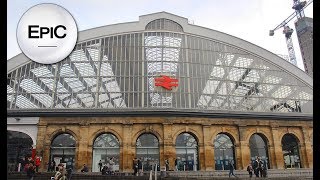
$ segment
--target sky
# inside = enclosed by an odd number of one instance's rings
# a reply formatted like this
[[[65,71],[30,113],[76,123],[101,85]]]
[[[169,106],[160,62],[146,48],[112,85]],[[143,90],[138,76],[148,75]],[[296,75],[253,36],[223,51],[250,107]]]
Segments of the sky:
[[[74,0],[34,0],[30,1],[22,0],[7,0],[7,60],[17,55],[21,52],[16,40],[16,31],[17,25],[24,12],[33,6],[42,3],[55,3],[67,9],[73,16],[76,21],[79,31],[106,25],[125,22],[138,21],[141,15],[164,11],[187,18],[194,24],[229,34],[253,43],[276,54],[288,55],[285,37],[282,32],[282,28],[276,31],[274,36],[269,36],[269,30],[273,29],[295,11],[292,8],[293,4],[293,0],[206,0],[136,0]],[[297,38],[295,31],[292,37],[297,63],[300,69],[304,70],[301,54]],[[313,18],[313,2],[304,10],[305,16]],[[287,24],[294,29],[294,23],[296,17]]]

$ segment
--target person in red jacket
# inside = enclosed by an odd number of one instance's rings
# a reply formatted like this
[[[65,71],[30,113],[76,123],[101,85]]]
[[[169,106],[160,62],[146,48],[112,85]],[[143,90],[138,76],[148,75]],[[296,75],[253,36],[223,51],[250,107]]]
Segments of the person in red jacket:
[[[39,156],[36,156],[35,160],[36,172],[38,172],[40,164],[41,164],[41,160]]]

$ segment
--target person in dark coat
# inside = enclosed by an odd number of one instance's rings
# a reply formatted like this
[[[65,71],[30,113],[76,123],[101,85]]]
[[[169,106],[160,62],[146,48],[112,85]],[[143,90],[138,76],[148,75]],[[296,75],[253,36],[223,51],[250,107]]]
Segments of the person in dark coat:
[[[100,172],[102,171],[102,161],[100,160],[98,164]]]
[[[237,177],[235,176],[233,170],[234,172],[234,165],[232,161],[233,160],[229,160],[229,168],[230,166],[229,171],[229,176],[230,178],[232,174],[234,176]]]
[[[54,172],[56,171],[56,162],[53,160],[52,159],[51,166],[51,171]]]
[[[84,164],[82,170],[81,168],[81,172],[88,172],[89,171],[87,166],[85,165],[87,164]]]
[[[33,180],[35,173],[35,168],[33,164],[31,163],[30,162],[27,170],[27,177],[30,179],[28,180]]]
[[[71,166],[68,170],[67,168],[67,180],[71,180],[72,172],[73,171]]]
[[[138,166],[138,159],[135,157],[133,160],[133,164],[134,174],[132,175],[137,176]]]
[[[247,165],[247,170],[249,174],[250,178],[252,178],[253,172],[254,171],[251,163],[249,163],[248,167]]]
[[[254,168],[254,172],[257,178],[258,176],[259,178],[259,173],[261,178],[262,177],[262,173],[264,164],[263,163],[260,158],[261,157],[256,157],[256,161],[255,159],[253,167]]]
[[[165,163],[166,171],[169,171],[169,160],[167,159],[166,158]]]
[[[138,161],[138,176],[142,175],[142,158],[139,158]]]

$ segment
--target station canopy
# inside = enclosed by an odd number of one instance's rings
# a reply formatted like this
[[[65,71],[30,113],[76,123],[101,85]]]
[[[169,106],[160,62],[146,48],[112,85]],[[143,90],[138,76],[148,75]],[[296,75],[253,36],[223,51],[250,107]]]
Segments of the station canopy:
[[[120,110],[129,110],[133,111],[146,110],[171,110],[205,112],[217,112],[222,111],[235,112],[300,113],[313,114],[313,86],[302,78],[292,73],[301,70],[275,55],[269,57],[278,57],[271,60],[261,54],[273,54],[259,47],[260,53],[256,50],[250,51],[232,43],[227,43],[212,37],[208,37],[200,32],[184,32],[184,27],[173,20],[166,18],[158,18],[147,23],[142,30],[108,34],[94,38],[94,29],[85,31],[93,34],[91,39],[78,42],[72,53],[65,59],[55,64],[49,65],[39,64],[30,60],[20,61],[27,58],[21,54],[7,61],[17,64],[7,72],[7,111],[21,111],[26,110],[36,112],[42,110],[55,112],[73,110],[103,110],[107,111]],[[170,90],[155,85],[155,78],[166,76],[178,80],[178,86]],[[278,65],[287,63],[288,66]],[[236,38],[223,34],[231,38]]]

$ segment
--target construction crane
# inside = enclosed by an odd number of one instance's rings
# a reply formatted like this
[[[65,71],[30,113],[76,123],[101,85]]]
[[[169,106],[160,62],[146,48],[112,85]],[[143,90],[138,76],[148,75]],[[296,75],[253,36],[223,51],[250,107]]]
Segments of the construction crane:
[[[294,30],[287,25],[293,18],[297,16],[298,19],[300,19],[304,17],[304,11],[303,11],[307,6],[313,2],[313,0],[307,1],[309,2],[304,1],[300,2],[300,0],[293,0],[293,4],[294,2],[292,9],[294,9],[296,11],[293,13],[281,23],[272,30],[269,31],[269,36],[273,36],[274,35],[274,31],[279,29],[282,28],[283,28],[283,34],[285,34],[286,42],[289,55],[289,62],[297,66],[297,63],[293,45],[291,36]]]

